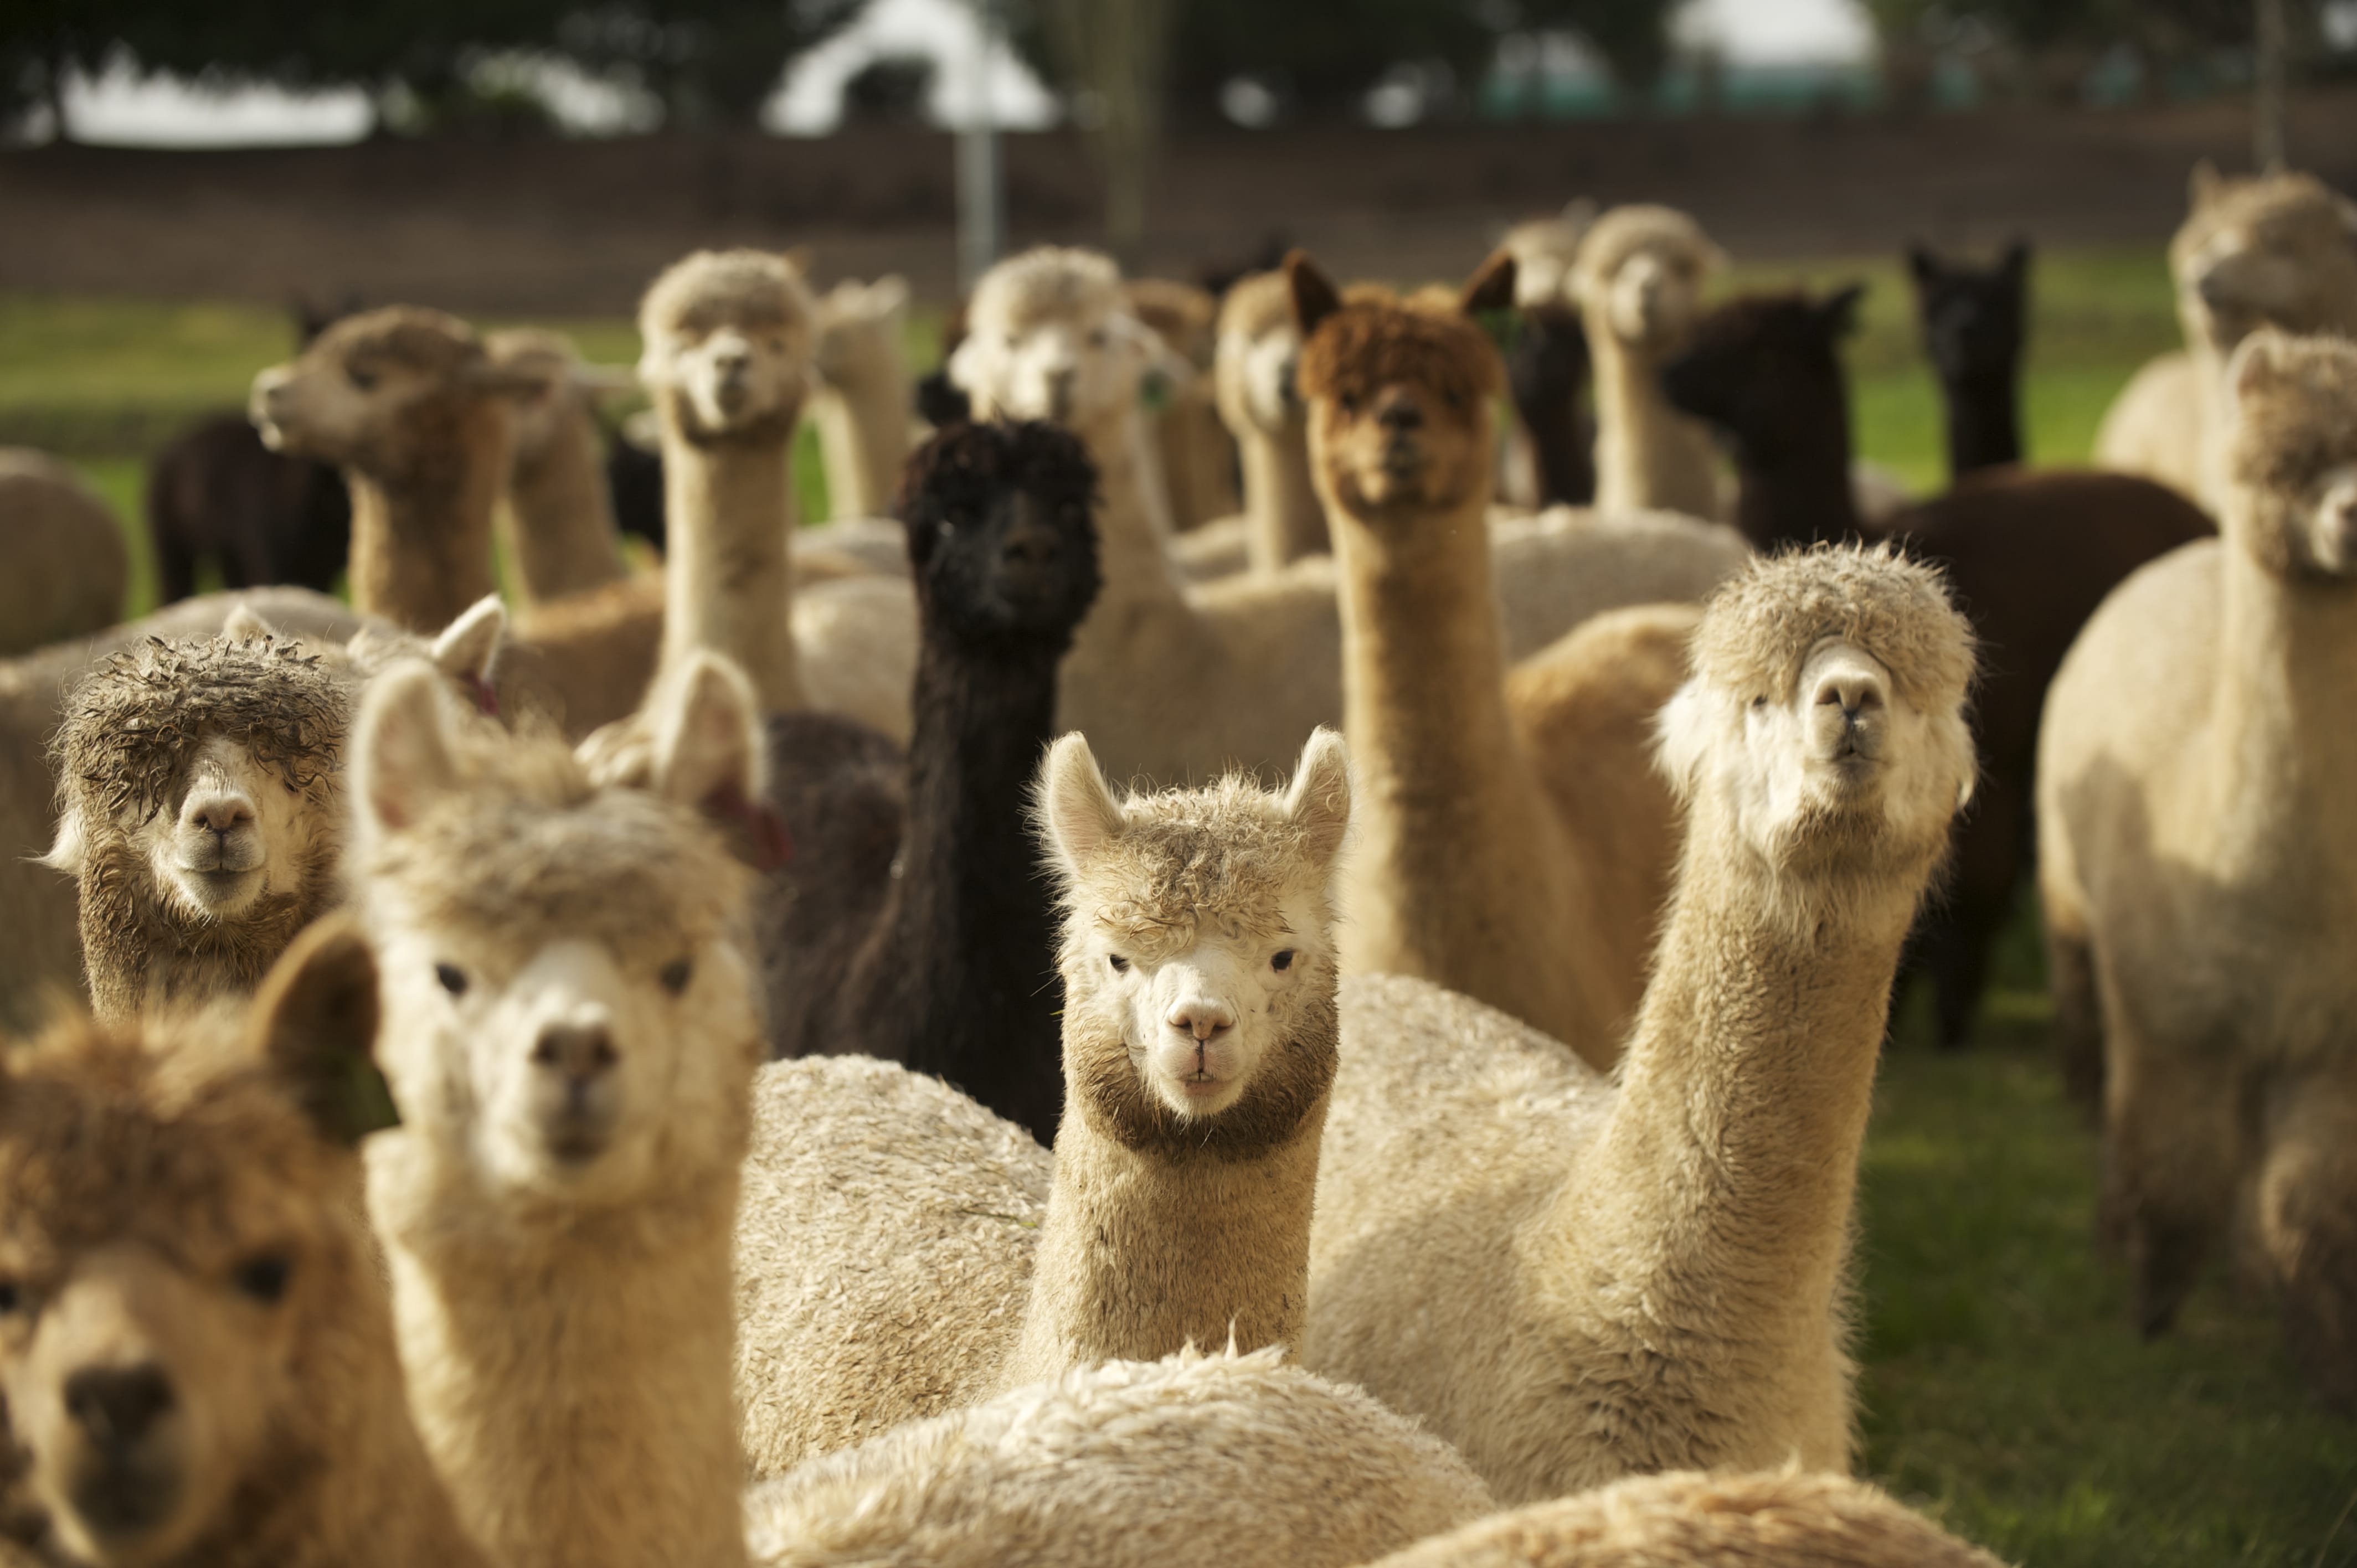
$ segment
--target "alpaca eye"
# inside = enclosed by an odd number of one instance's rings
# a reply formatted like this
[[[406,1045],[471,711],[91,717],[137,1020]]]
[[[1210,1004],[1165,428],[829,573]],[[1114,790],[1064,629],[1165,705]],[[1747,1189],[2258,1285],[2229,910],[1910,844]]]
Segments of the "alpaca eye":
[[[14,1281],[0,1281],[0,1316],[12,1316],[19,1310],[23,1304],[23,1294],[19,1285]]]
[[[355,389],[363,392],[372,391],[377,386],[379,378],[376,372],[358,366],[350,366],[346,371],[347,379]]]
[[[659,973],[659,981],[673,997],[683,994],[693,976],[693,961],[689,959],[682,958],[664,966]]]
[[[1108,959],[1112,969],[1117,972],[1125,972],[1130,968],[1130,961],[1119,954],[1109,954]]]
[[[464,994],[469,984],[468,977],[461,968],[447,962],[440,962],[434,966],[437,981],[447,993],[455,997]]]
[[[1273,956],[1271,961],[1272,969],[1282,972],[1289,969],[1296,956],[1295,950],[1281,950]]]
[[[1763,708],[1768,704],[1768,699],[1765,695],[1755,696],[1751,707],[1756,710]]]
[[[286,1258],[274,1254],[266,1254],[248,1261],[238,1266],[233,1276],[237,1289],[259,1302],[274,1305],[283,1297],[292,1271],[292,1264]]]

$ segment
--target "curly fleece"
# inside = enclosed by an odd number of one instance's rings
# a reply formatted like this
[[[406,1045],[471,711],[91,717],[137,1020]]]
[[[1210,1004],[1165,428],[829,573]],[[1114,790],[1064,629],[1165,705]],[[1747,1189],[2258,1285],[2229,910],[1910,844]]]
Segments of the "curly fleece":
[[[1854,643],[1884,663],[1910,704],[1928,713],[1960,702],[1974,675],[1974,644],[1970,625],[1950,601],[1938,569],[1903,556],[1889,543],[1866,552],[1824,544],[1759,560],[1716,593],[1693,643],[1695,675],[1727,690],[1781,699],[1794,689],[1802,669],[1819,640],[1837,637]]]

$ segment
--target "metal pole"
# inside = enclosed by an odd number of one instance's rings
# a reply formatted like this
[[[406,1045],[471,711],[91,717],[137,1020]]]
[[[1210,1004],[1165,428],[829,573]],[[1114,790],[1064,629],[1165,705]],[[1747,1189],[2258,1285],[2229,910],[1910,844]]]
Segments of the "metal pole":
[[[959,269],[962,287],[969,290],[1002,253],[1005,244],[1005,217],[999,147],[989,81],[992,51],[999,38],[998,16],[1000,0],[974,0],[978,25],[978,45],[971,66],[975,102],[974,115],[957,134],[956,174],[959,213]]]

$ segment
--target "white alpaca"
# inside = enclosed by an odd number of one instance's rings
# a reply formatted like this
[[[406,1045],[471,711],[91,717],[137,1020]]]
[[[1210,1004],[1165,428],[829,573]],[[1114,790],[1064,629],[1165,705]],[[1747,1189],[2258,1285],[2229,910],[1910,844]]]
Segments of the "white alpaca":
[[[1687,806],[1685,845],[1652,976],[1616,1079],[1599,1078],[1560,1043],[1430,983],[1383,975],[1343,986],[1344,1060],[1323,1152],[1304,1365],[1368,1390],[1454,1443],[1508,1505],[1559,1496],[1635,1471],[1782,1464],[1846,1469],[1851,1448],[1850,1391],[1842,1310],[1857,1165],[1899,949],[1973,774],[1973,750],[1961,709],[1973,663],[1969,630],[1930,570],[1886,553],[1826,549],[1760,562],[1711,601],[1694,647],[1695,675],[1663,716],[1662,764]]]

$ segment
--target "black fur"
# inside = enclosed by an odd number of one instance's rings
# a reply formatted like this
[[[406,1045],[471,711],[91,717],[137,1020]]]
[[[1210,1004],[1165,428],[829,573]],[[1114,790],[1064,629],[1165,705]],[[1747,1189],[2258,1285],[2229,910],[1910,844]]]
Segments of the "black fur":
[[[2019,367],[2026,333],[2027,286],[2030,252],[2027,242],[2016,242],[1996,263],[1984,269],[1943,260],[1919,245],[1907,253],[1927,353],[1943,389],[1951,481],[1980,469],[2019,462],[2023,458],[2018,406]]]
[[[1523,311],[1505,356],[1512,403],[1532,442],[1537,473],[1539,505],[1587,505],[1593,502],[1597,479],[1594,459],[1595,422],[1584,404],[1591,377],[1591,357],[1579,317],[1568,310],[1544,307]]]

